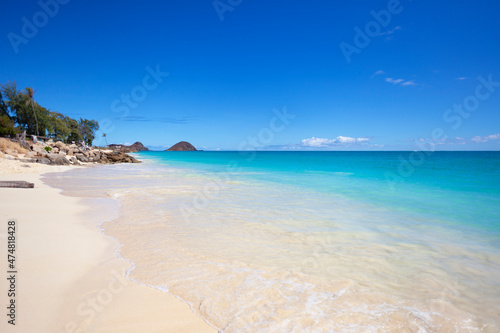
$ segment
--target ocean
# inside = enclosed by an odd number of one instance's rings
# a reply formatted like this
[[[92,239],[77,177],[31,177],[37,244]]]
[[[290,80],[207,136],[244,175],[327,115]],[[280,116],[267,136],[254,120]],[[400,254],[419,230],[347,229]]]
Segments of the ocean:
[[[226,332],[500,332],[500,152],[203,152],[143,152],[134,154],[143,164],[125,164],[76,169],[60,174],[50,174],[44,178],[49,185],[62,188],[66,195],[115,198],[120,204],[120,216],[110,221],[98,221],[104,233],[117,239],[123,245],[116,251],[133,265],[128,274],[130,279],[172,294],[190,305],[193,311],[214,327]]]

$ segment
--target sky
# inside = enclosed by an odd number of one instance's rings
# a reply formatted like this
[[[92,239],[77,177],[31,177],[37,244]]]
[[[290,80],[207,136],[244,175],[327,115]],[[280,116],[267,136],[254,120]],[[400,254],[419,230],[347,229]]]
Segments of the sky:
[[[0,84],[15,80],[20,88],[31,86],[36,90],[35,100],[42,106],[75,118],[96,119],[101,126],[94,144],[104,145],[103,132],[108,143],[128,144],[138,141],[153,149],[165,149],[179,141],[188,141],[199,149],[212,150],[260,149],[265,150],[500,150],[500,2],[492,0],[475,1],[385,0],[320,1],[180,0],[147,1],[113,0],[46,0],[36,1],[18,0],[6,2],[0,15]]]

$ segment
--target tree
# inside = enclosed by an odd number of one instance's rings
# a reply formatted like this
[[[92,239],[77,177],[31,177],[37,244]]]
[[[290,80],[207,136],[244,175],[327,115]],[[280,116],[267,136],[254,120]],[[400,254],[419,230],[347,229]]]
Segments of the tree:
[[[91,146],[93,141],[95,137],[95,133],[99,128],[98,122],[94,120],[92,120],[84,119],[80,118],[79,125],[79,129],[84,141],[87,145]]]
[[[0,136],[9,136],[13,137],[16,133],[16,131],[14,127],[14,123],[7,114],[0,114]]]
[[[0,90],[0,116],[5,115],[9,117],[10,120],[9,111],[8,113],[8,108],[3,98],[2,90]]]
[[[106,135],[106,133],[103,133],[102,136],[104,138],[106,145],[107,147],[108,145]]]
[[[67,139],[68,143],[72,141],[76,142],[80,141],[84,138],[83,137],[80,131],[78,122],[76,120],[66,116],[66,121],[67,125],[70,130],[70,133]]]
[[[39,134],[38,125],[38,121],[34,106],[34,105],[38,104],[34,101],[34,96],[35,92],[32,87],[27,87],[26,89],[25,87],[27,100],[26,103],[26,105],[31,105],[36,125],[36,132],[35,132],[38,137]]]
[[[54,137],[57,140],[63,141],[67,141],[68,138],[71,133],[71,131],[66,121],[66,117],[63,115],[57,112],[51,112],[49,111],[50,126],[51,126],[50,136]]]
[[[22,94],[17,90],[17,86],[15,82],[8,82],[4,85],[1,85],[2,99],[2,103],[6,108],[6,112],[10,117],[15,119],[17,115],[17,110],[21,108]]]
[[[11,118],[19,128],[21,130],[25,130],[29,133],[36,134],[36,123],[33,116],[35,113],[29,108],[29,104],[27,102],[27,94],[17,90],[17,86],[15,82],[7,82],[6,84],[1,86],[4,100],[5,98],[5,104],[7,107],[7,112]]]
[[[35,90],[29,86],[23,91],[19,91],[15,82],[8,82],[0,87],[0,112],[2,128],[10,134],[13,128],[18,132],[26,131],[29,134],[44,135],[67,142],[84,140],[90,146],[94,138],[95,133],[99,128],[97,121],[80,118],[80,122],[76,120],[57,112],[51,111],[40,105],[34,100]]]

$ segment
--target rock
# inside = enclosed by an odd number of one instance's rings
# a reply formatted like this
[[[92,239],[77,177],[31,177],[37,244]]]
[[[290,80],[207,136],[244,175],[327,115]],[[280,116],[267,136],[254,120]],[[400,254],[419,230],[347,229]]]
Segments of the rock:
[[[67,147],[62,141],[58,141],[53,145],[59,149],[66,149]]]
[[[64,156],[62,155],[58,155],[58,156],[54,162],[53,160],[53,164],[58,165],[66,165],[70,164],[69,160]]]
[[[106,154],[102,154],[101,159],[100,157],[99,163],[106,164],[110,163],[109,162],[108,158],[107,160],[107,156]]]
[[[37,163],[46,164],[47,164],[47,165],[51,163],[51,162],[48,158],[42,157],[38,157],[36,160]]]
[[[35,163],[37,162],[37,158],[20,158],[19,160],[26,163]]]
[[[54,143],[50,142],[47,144],[39,142],[33,144],[32,151],[27,151],[11,140],[0,138],[0,158],[5,158],[13,160],[17,160],[21,159],[24,162],[36,162],[44,164],[63,165],[73,164],[78,165],[90,162],[106,164],[113,163],[142,163],[129,155],[124,151],[115,152],[109,149],[105,150],[85,147],[80,147],[74,144],[67,145],[60,141]],[[127,149],[138,151],[149,150],[139,142],[137,142],[132,145],[127,147]],[[46,147],[51,147],[50,151],[45,150]]]
[[[196,151],[196,148],[188,142],[184,141],[182,141],[178,143],[166,150],[168,151]]]
[[[116,153],[111,153],[106,155],[107,159],[110,163],[139,163],[141,162],[131,156],[121,152],[114,152]]]
[[[81,153],[77,153],[76,155],[75,153],[75,157],[79,160],[77,161],[83,162],[87,162],[89,161],[87,157],[85,155]]]
[[[53,165],[66,165],[71,163],[66,159],[66,158],[64,155],[54,154],[48,154],[48,158]]]

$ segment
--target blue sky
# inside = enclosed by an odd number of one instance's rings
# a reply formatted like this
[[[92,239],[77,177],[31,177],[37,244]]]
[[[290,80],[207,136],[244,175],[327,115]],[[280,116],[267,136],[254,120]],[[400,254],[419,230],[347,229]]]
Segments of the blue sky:
[[[293,1],[281,2],[238,0],[112,1],[44,0],[40,2],[19,0],[4,5],[1,16],[1,83],[15,80],[20,88],[31,86],[36,89],[35,99],[45,107],[71,116],[98,119],[109,143],[131,143],[138,141],[159,150],[183,139],[201,149],[370,150],[500,150],[500,4],[496,1],[429,1],[425,0],[357,1]]]

